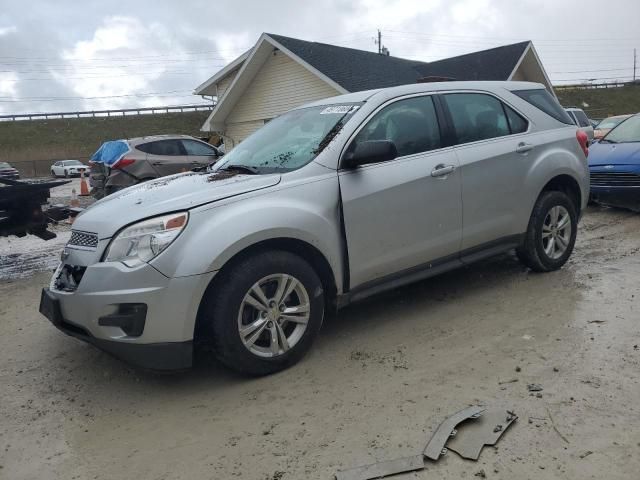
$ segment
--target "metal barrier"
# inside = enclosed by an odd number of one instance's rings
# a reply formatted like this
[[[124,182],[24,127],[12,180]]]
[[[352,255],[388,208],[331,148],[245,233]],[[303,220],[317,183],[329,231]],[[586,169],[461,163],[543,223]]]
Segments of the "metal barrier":
[[[132,115],[154,114],[176,112],[210,111],[214,108],[215,104],[197,104],[195,105],[187,105],[154,107],[134,108],[115,110],[105,110],[85,111],[65,112],[43,113],[0,115],[0,121],[22,121],[48,119],[77,118],[106,117]]]

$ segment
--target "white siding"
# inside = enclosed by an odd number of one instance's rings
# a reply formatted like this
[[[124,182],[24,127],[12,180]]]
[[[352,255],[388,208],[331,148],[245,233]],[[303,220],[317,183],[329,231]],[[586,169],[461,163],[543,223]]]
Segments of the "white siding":
[[[228,125],[224,134],[225,149],[228,151],[255,131],[264,125],[264,121],[261,120],[257,121],[241,122]]]
[[[267,60],[226,119],[226,128],[225,135],[234,139],[236,144],[265,123],[266,121],[304,103],[340,94],[334,88],[313,74],[286,55],[279,51],[275,51]]]
[[[235,71],[231,73],[222,79],[217,85],[217,90],[218,102],[222,99],[225,93],[236,76],[239,70],[235,70]]]

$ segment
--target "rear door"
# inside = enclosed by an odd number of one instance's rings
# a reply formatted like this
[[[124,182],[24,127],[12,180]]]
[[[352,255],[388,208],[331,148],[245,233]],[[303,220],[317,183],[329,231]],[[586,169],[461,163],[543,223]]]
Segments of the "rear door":
[[[206,166],[216,161],[218,157],[218,151],[212,146],[200,141],[188,139],[181,140],[182,144],[192,168]]]
[[[442,94],[442,100],[455,134],[455,151],[459,160],[462,179],[463,229],[462,250],[502,241],[506,242],[515,241],[512,236],[523,232],[518,231],[521,223],[519,202],[526,201],[520,193],[524,190],[527,173],[539,154],[538,140],[528,134],[529,122],[523,115],[497,97],[487,93],[460,92]]]
[[[160,176],[164,176],[190,170],[192,167],[180,140],[178,139],[168,139],[155,141],[145,144],[144,150],[147,154],[147,160],[153,168]]]
[[[350,143],[346,151],[351,151],[359,141],[374,140],[389,140],[395,143],[399,156],[393,160],[339,171],[339,176],[350,271],[350,283],[352,288],[400,273],[409,273],[413,267],[428,267],[431,261],[456,255],[460,247],[462,226],[461,183],[456,156],[452,148],[444,145],[433,99],[429,94],[393,100],[382,107],[366,121]]]

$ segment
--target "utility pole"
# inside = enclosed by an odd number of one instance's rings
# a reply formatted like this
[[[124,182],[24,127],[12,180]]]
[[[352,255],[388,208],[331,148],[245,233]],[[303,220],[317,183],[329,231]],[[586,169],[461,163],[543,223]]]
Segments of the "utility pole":
[[[636,48],[634,48],[634,57],[633,74],[633,81],[635,84],[636,78],[636,65],[637,61]]]
[[[382,53],[382,35],[380,29],[377,30],[378,35],[377,42],[378,48],[378,52],[379,54]],[[635,68],[634,71],[635,73]]]

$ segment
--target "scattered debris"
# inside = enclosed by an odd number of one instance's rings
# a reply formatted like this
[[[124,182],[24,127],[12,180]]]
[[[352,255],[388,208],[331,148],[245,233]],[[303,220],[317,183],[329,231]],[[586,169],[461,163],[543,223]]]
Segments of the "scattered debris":
[[[560,437],[564,442],[568,444],[570,443],[566,437],[559,431],[548,407],[546,409],[551,423],[554,430]]]
[[[520,366],[516,366],[515,369],[516,372],[521,372],[521,368]]]
[[[591,451],[586,451],[578,456],[580,457],[578,458],[583,459],[592,454],[594,453]]]
[[[445,445],[455,430],[456,426],[463,421],[471,418],[478,419],[486,409],[478,406],[472,406],[458,412],[443,421],[431,438],[423,452],[424,456],[436,462],[444,450]]]
[[[425,468],[423,455],[420,455],[376,463],[338,472],[335,476],[336,480],[365,480],[382,478],[402,473],[420,470]]]
[[[513,378],[508,380],[503,381],[499,381],[498,384],[501,385],[513,383],[517,382],[520,380],[517,378]]]
[[[528,391],[531,392],[539,392],[543,390],[543,387],[539,384],[528,384],[527,387]]]
[[[486,411],[476,421],[466,423],[458,428],[458,434],[447,443],[447,449],[454,451],[463,458],[473,460],[478,460],[482,449],[486,445],[495,445],[499,439],[514,421],[518,418],[513,411],[507,411],[500,409]]]
[[[555,372],[559,372],[559,368],[557,367],[553,367],[553,371]]]
[[[592,320],[587,322],[590,324],[602,324],[607,322],[604,320]]]
[[[484,470],[485,469],[480,469],[479,471],[474,474],[474,476],[482,478],[486,478],[486,474]]]

